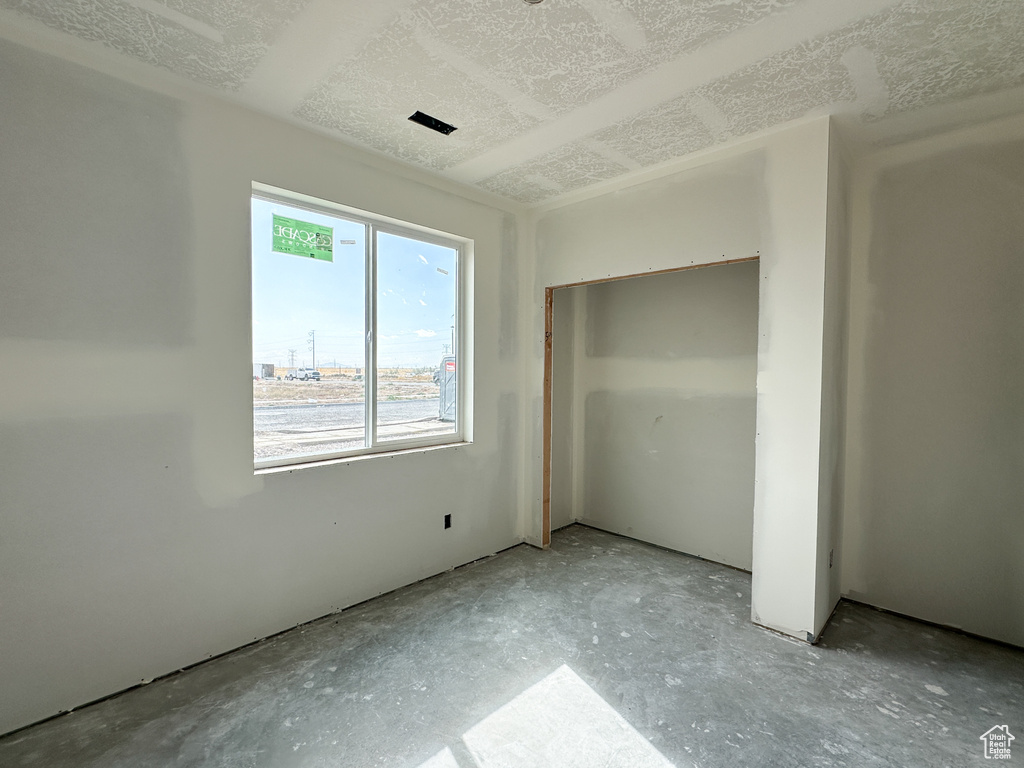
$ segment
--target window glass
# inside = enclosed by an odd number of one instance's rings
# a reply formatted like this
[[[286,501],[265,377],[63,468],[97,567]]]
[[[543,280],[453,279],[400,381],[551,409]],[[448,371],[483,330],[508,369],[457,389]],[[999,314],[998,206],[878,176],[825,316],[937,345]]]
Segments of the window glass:
[[[252,325],[254,458],[257,468],[326,458],[460,440],[457,359],[460,319],[459,262],[462,242],[411,231],[369,217],[276,195],[257,193],[252,197]]]
[[[377,404],[376,417],[378,440],[385,441],[455,432],[455,378],[442,379],[443,358],[456,358],[456,279],[457,251],[453,248],[378,231],[376,256],[377,278],[377,321],[378,337],[376,367]],[[445,391],[445,403],[441,401],[442,387]]]

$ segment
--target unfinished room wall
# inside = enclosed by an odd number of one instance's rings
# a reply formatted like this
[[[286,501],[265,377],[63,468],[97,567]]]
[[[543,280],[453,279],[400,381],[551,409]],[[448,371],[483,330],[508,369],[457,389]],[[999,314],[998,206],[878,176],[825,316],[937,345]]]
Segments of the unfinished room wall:
[[[424,175],[285,124],[200,96],[150,69],[96,61],[106,75],[5,41],[0,42],[0,225],[6,234],[0,254],[0,365],[6,373],[0,408],[0,611],[0,733],[10,730],[515,544],[522,475],[523,404],[517,288],[502,284],[502,276],[516,275],[516,215],[431,184]],[[253,475],[251,401],[249,199],[253,179],[475,239],[475,259],[470,272],[475,316],[470,341],[475,359],[473,444],[261,476]],[[443,514],[452,513],[453,528],[443,530]]]
[[[849,282],[849,178],[848,163],[844,148],[833,124],[829,135],[829,165],[825,262],[825,310],[823,336],[821,438],[818,532],[816,560],[816,594],[814,632],[816,636],[824,627],[841,596],[840,539],[842,520],[846,431]]]
[[[751,564],[754,481],[754,446],[758,279],[758,262],[747,262],[590,285],[587,291],[585,351],[578,368],[578,396],[584,405],[577,427],[583,430],[583,523],[748,570]]]
[[[754,518],[752,618],[759,623],[803,639],[814,633],[821,411],[829,120],[813,120],[704,156],[674,170],[597,196],[538,212],[536,224],[536,270],[531,293],[533,324],[530,384],[538,394],[543,382],[543,297],[545,287],[756,256],[760,256]],[[539,537],[542,500],[536,492],[530,497],[532,536]],[[543,428],[537,417],[528,425],[536,436]],[[541,464],[530,452],[525,460]]]
[[[759,305],[758,389],[752,594],[752,618],[756,623],[808,640],[818,635],[814,612],[819,586],[816,575],[820,483],[821,417],[826,225],[827,217],[829,124],[826,120],[815,130],[787,131],[769,148],[767,169],[772,245],[761,259],[761,289]]]
[[[575,382],[574,358],[576,309],[575,304],[577,289],[565,288],[554,292],[552,389],[554,401],[560,405],[552,411],[551,496],[550,514],[552,531],[573,523],[573,490],[574,438],[573,431],[575,404],[574,396]]]
[[[1024,355],[1024,313],[1021,309],[1024,270],[1024,119],[1016,119],[887,150],[865,160],[857,176],[851,313],[850,454],[843,548],[843,592],[855,600],[1024,646]]]

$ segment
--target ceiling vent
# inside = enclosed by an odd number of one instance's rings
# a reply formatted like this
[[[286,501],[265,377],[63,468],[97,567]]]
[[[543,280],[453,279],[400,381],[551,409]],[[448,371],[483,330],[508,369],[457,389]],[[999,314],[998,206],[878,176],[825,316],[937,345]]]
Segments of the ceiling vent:
[[[446,135],[450,134],[457,129],[456,127],[424,113],[417,111],[407,119],[409,120]]]

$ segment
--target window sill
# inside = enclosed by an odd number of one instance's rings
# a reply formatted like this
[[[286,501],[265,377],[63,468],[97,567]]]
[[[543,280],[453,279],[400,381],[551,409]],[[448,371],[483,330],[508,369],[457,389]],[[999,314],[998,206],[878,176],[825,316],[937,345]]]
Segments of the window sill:
[[[395,450],[321,459],[308,459],[292,464],[259,468],[254,468],[254,476],[269,475],[286,473],[318,467],[353,464],[375,459],[390,458],[413,454],[420,454],[442,450],[464,448],[473,444],[468,441],[461,441],[436,445],[399,448]]]

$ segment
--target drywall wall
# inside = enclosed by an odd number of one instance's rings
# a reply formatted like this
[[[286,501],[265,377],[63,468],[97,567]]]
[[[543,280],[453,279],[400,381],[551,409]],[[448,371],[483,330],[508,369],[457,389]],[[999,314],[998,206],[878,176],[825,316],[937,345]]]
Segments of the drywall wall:
[[[574,441],[573,428],[576,405],[574,396],[575,382],[574,350],[575,344],[576,302],[578,292],[585,289],[564,288],[555,290],[553,300],[552,399],[558,406],[552,409],[551,494],[550,514],[552,531],[574,522],[573,501],[573,455]]]
[[[531,412],[522,395],[517,286],[501,282],[518,273],[515,237],[520,225],[510,213],[422,182],[415,173],[282,123],[208,99],[128,66],[118,79],[0,40],[0,191],[0,226],[6,234],[0,254],[0,367],[8,372],[0,405],[0,681],[0,733],[21,726],[514,544],[523,476],[523,414]],[[248,205],[253,179],[471,238],[476,248],[468,273],[476,312],[468,340],[475,359],[473,445],[254,477],[252,451]],[[443,514],[453,514],[453,528],[443,530]]]
[[[749,570],[751,562],[754,467],[754,440],[757,327],[758,265],[755,261],[600,283],[586,288],[584,349],[574,372],[577,379],[574,428],[583,432],[582,478],[583,492],[583,523]]]
[[[892,149],[865,159],[856,177],[851,314],[850,449],[843,544],[843,592],[856,600],[1024,646],[1024,355],[1024,314],[1021,309],[1024,270],[1024,119],[1015,119]]]
[[[536,223],[535,272],[531,293],[534,343],[527,361],[534,371],[529,380],[538,394],[543,380],[543,307],[545,287],[749,257],[760,256],[754,513],[752,618],[759,623],[803,639],[814,633],[818,515],[829,121],[821,117],[695,160],[689,166],[593,198],[539,212]],[[543,504],[539,492],[530,494],[530,534],[539,540]],[[535,434],[543,428],[540,418],[534,418],[528,426]],[[528,452],[525,461],[541,466],[535,450]]]
[[[796,636],[813,637],[817,583],[816,572],[822,365],[829,125],[826,121],[780,134],[768,149],[765,175],[771,231],[771,246],[762,257],[759,320],[757,429],[752,590],[752,619],[757,623]]]
[[[816,575],[814,635],[820,634],[841,596],[841,564],[835,555],[840,551],[846,440],[845,423],[847,400],[847,351],[849,287],[849,238],[848,161],[834,124],[830,128],[828,158],[829,162],[826,239],[820,445],[819,469],[818,530],[816,549]]]

